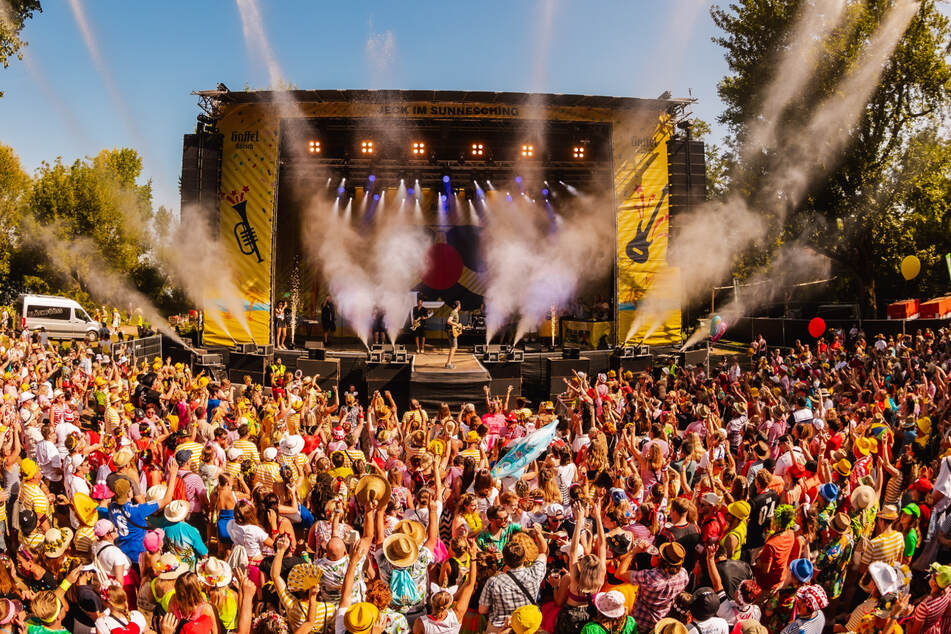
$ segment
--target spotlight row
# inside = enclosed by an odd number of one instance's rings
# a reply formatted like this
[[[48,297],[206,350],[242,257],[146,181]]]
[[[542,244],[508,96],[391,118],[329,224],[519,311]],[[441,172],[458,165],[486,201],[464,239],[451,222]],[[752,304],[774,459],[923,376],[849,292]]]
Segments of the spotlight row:
[[[469,153],[472,158],[478,159],[487,157],[487,149],[484,143],[472,143]],[[422,141],[413,141],[410,148],[413,157],[426,157],[426,144]],[[373,140],[362,140],[359,147],[361,155],[373,155],[375,151],[375,145]],[[520,146],[520,156],[524,158],[533,158],[535,154],[535,146],[527,143]],[[572,147],[572,158],[579,160],[585,159],[586,150],[584,145],[577,145]],[[308,141],[307,147],[310,154],[321,154],[321,141],[313,139]]]

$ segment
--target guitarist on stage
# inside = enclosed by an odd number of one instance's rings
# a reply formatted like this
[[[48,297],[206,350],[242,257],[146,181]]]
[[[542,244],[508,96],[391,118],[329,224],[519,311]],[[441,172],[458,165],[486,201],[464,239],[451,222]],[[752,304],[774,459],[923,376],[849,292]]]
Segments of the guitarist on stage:
[[[422,354],[425,350],[425,342],[426,338],[425,333],[424,321],[433,314],[423,306],[423,299],[418,296],[416,305],[412,310],[412,324],[411,328],[415,333],[416,354]]]
[[[458,346],[458,337],[461,333],[463,328],[459,317],[459,313],[461,305],[461,301],[457,300],[453,302],[453,308],[447,320],[447,334],[449,338],[449,352],[447,362],[444,366],[449,369],[454,369],[453,361],[455,353]]]

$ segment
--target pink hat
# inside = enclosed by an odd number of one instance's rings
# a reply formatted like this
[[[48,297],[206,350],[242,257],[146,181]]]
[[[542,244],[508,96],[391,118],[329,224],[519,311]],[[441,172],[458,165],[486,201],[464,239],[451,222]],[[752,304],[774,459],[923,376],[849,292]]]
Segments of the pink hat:
[[[101,483],[94,485],[91,496],[94,500],[103,500],[112,498],[114,494],[110,488],[105,483]]]
[[[108,519],[100,519],[95,524],[93,530],[94,534],[98,539],[103,537],[115,529],[115,525]]]
[[[345,436],[345,431],[341,426],[337,426],[332,429],[332,437],[336,440],[342,440]]]
[[[151,553],[155,553],[161,550],[164,539],[164,530],[160,529],[149,530],[144,537],[143,544],[146,550]]]
[[[605,592],[600,592],[594,595],[594,603],[597,610],[603,615],[613,619],[626,615],[626,606],[623,593],[615,590]]]

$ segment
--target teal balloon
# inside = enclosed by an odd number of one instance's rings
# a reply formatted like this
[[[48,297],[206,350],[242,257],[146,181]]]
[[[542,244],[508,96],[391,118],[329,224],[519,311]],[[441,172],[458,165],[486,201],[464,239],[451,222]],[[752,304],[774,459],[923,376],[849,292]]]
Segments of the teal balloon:
[[[711,319],[710,328],[710,336],[715,337],[723,320],[721,318],[718,314]]]

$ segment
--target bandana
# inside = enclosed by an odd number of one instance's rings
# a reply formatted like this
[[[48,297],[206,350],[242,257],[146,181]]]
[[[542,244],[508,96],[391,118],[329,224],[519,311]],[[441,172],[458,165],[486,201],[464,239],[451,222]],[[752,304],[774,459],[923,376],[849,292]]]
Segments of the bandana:
[[[813,584],[801,586],[796,593],[796,600],[804,602],[812,612],[816,612],[828,606],[829,602],[825,591],[821,586]]]

